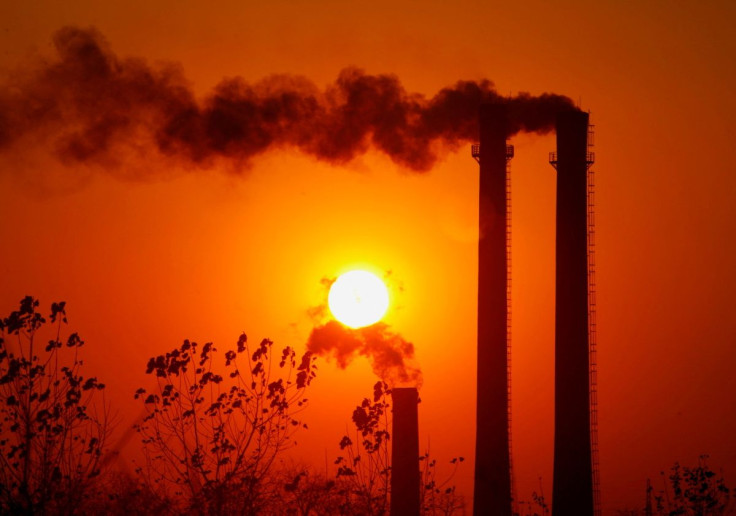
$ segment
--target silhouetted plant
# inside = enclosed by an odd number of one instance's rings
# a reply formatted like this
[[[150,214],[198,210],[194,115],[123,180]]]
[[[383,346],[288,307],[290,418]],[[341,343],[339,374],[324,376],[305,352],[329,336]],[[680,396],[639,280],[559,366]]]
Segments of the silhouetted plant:
[[[134,396],[142,401],[148,413],[138,429],[142,437],[147,460],[145,475],[163,496],[183,497],[186,506],[180,509],[202,514],[256,514],[266,501],[265,483],[273,461],[282,450],[293,443],[293,434],[301,427],[307,427],[295,417],[306,403],[305,390],[316,375],[312,355],[307,351],[297,363],[296,353],[289,347],[284,348],[278,358],[274,358],[271,341],[265,339],[251,351],[244,333],[238,340],[236,348],[225,352],[223,364],[214,365],[217,349],[210,342],[201,346],[187,340],[177,349],[149,360],[146,373],[155,375],[157,385],[152,393],[140,388]]]
[[[538,493],[535,490],[532,494],[532,498],[534,506],[540,510],[539,516],[549,516],[550,510],[548,505],[542,492]],[[541,478],[540,483],[541,485]]]
[[[542,479],[540,476],[539,481],[539,494],[535,491],[532,492],[530,501],[526,500],[519,500],[516,504],[518,512],[514,512],[515,516],[549,516],[550,510],[543,493],[542,484]]]
[[[53,333],[50,339],[40,343],[40,332],[47,320],[38,311],[39,302],[29,296],[20,301],[20,309],[0,320],[0,512],[21,514],[72,513],[90,492],[94,480],[99,473],[99,461],[108,431],[108,413],[103,399],[98,401],[96,395],[105,388],[95,377],[83,377],[80,372],[82,361],[78,354],[84,343],[76,332],[62,339],[62,325],[67,323],[65,302],[53,303],[49,317]]]
[[[390,485],[390,454],[388,446],[390,438],[389,429],[389,407],[388,398],[391,392],[386,383],[379,380],[374,386],[373,400],[366,398],[353,411],[352,420],[355,427],[355,442],[346,434],[339,443],[340,449],[346,454],[337,457],[334,463],[338,466],[337,478],[343,498],[342,510],[349,514],[377,516],[387,514]]]
[[[104,473],[94,494],[75,512],[79,514],[114,516],[147,516],[153,514],[157,516],[172,516],[180,514],[175,511],[176,505],[174,501],[152,490],[150,486],[127,474],[112,470]]]
[[[439,515],[444,516],[449,516],[458,512],[464,512],[465,507],[464,498],[456,492],[456,486],[449,484],[455,475],[460,464],[464,462],[464,457],[455,457],[449,461],[453,468],[447,477],[441,481],[437,479],[437,463],[435,459],[431,459],[428,451],[419,459],[424,465],[422,472],[422,480],[421,505],[423,514],[435,516]]]
[[[677,461],[672,468],[668,478],[672,491],[671,496],[666,482],[665,489],[654,496],[655,501],[654,514],[672,516],[686,515],[699,516],[710,516],[730,514],[735,509],[731,503],[730,490],[725,484],[724,478],[711,470],[707,463],[707,454],[699,458],[698,465],[694,467],[682,467]]]
[[[348,515],[344,511],[343,500],[335,479],[329,478],[323,473],[318,473],[308,467],[290,468],[282,469],[279,473],[279,487],[278,494],[264,511],[265,516],[289,516]]]

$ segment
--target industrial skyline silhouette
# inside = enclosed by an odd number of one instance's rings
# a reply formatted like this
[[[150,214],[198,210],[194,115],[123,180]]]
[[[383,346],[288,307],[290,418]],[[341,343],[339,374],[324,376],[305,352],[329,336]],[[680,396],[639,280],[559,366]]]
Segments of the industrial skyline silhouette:
[[[595,377],[594,338],[593,228],[592,184],[588,170],[593,161],[588,138],[590,131],[588,114],[581,111],[569,111],[558,114],[556,122],[557,151],[550,154],[550,161],[557,171],[555,346],[555,386],[553,516],[600,514],[596,456],[597,408],[593,381]],[[510,373],[511,341],[511,221],[510,217],[511,187],[509,161],[514,155],[514,148],[507,144],[507,120],[505,111],[497,106],[483,105],[480,110],[480,143],[471,149],[480,166],[478,269],[478,338],[476,452],[474,495],[474,514],[478,516],[489,514],[511,516],[515,508],[513,473],[510,398],[512,394]]]

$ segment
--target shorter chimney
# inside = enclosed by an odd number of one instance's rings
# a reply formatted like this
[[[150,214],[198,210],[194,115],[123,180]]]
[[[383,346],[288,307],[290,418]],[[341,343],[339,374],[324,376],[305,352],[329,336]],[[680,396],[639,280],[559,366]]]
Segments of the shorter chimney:
[[[420,481],[419,458],[418,419],[418,392],[416,387],[392,388],[393,412],[392,449],[391,490],[391,499],[390,512],[391,516],[420,516]]]

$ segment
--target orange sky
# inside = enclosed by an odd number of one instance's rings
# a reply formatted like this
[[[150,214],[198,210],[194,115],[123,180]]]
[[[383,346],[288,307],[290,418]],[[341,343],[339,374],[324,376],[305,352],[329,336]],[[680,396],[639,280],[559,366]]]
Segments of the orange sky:
[[[215,10],[189,2],[4,2],[0,7],[0,75],[3,79],[28,60],[52,56],[51,34],[63,25],[96,26],[119,56],[139,56],[151,63],[178,62],[198,95],[204,95],[224,77],[239,75],[252,82],[274,73],[300,74],[322,87],[333,81],[342,68],[353,65],[372,73],[396,73],[407,89],[429,96],[461,79],[492,79],[501,94],[555,92],[579,101],[595,123],[600,457],[604,513],[643,505],[646,476],[656,478],[676,460],[689,465],[708,452],[712,467],[722,467],[728,484],[736,485],[736,320],[732,293],[736,282],[736,148],[731,141],[736,128],[735,7],[731,2],[595,2],[501,2],[343,2],[280,0],[271,2],[224,2]],[[293,151],[273,151],[233,176],[231,163],[204,170],[160,169],[153,180],[127,180],[124,173],[64,167],[37,157],[0,155],[1,309],[7,315],[24,295],[68,302],[71,327],[87,340],[87,370],[102,377],[125,425],[134,415],[133,390],[146,382],[145,361],[178,345],[184,338],[232,345],[240,332],[302,347],[312,326],[306,310],[325,300],[321,281],[357,263],[392,273],[393,304],[385,321],[415,344],[424,375],[419,438],[441,462],[459,454],[468,459],[455,480],[469,499],[473,472],[476,291],[477,166],[467,146],[445,156],[428,174],[409,173],[374,151],[344,166],[327,165]],[[529,499],[541,475],[546,497],[551,500],[554,283],[554,171],[547,162],[553,136],[518,135],[513,162],[513,446],[516,483],[520,498]],[[346,372],[322,361],[296,455],[319,465],[334,455],[353,406],[370,393],[374,378],[366,361],[358,360]]]

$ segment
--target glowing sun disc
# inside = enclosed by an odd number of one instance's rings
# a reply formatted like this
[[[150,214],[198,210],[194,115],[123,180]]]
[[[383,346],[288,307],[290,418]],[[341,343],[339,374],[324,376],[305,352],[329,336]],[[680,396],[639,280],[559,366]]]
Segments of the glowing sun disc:
[[[353,270],[340,275],[332,285],[328,297],[328,305],[335,318],[343,324],[352,328],[358,328],[376,323],[384,316],[389,304],[388,290],[382,280],[370,272],[359,270]]]

